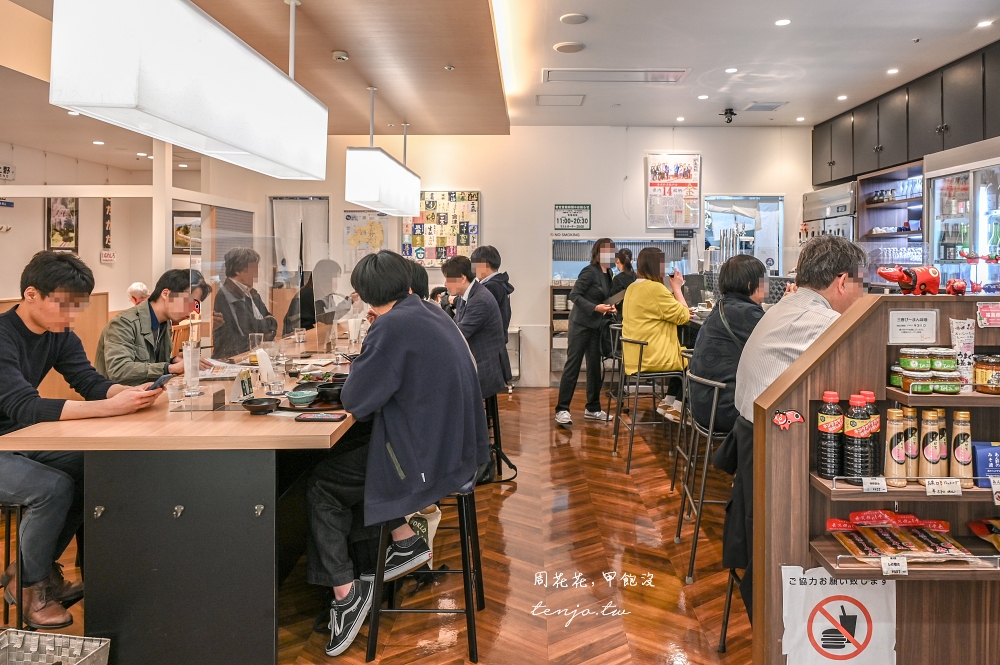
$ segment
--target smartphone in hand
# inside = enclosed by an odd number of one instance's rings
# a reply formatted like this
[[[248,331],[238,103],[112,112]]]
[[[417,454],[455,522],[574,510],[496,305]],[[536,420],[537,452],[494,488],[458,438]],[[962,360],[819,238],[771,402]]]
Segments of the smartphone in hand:
[[[163,388],[167,382],[168,382],[176,375],[170,374],[165,374],[157,379],[146,391],[151,391]]]

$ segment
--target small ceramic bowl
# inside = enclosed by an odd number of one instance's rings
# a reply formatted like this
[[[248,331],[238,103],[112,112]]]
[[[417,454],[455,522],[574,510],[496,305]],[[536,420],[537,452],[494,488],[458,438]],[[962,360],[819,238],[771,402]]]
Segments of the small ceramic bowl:
[[[318,392],[314,390],[298,390],[294,391],[288,392],[285,395],[293,406],[307,406],[316,400]]]
[[[275,411],[280,403],[280,400],[276,398],[253,398],[242,401],[242,407],[254,415],[263,415]]]
[[[318,394],[321,401],[332,404],[340,403],[341,389],[343,384],[339,383],[325,383],[318,386]]]

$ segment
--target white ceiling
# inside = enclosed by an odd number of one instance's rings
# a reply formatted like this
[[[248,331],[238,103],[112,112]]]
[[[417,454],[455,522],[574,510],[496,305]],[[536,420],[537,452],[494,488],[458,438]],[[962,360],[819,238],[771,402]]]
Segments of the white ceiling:
[[[818,123],[1000,38],[1000,3],[996,0],[797,0],[724,0],[693,2],[654,0],[493,0],[499,12],[509,11],[514,29],[512,37],[513,74],[504,53],[503,21],[497,21],[511,125],[608,125],[657,126],[677,124],[676,117],[685,117],[684,125],[721,126],[723,109],[733,106],[738,114],[732,125],[796,125],[796,117],[804,117],[806,126]],[[681,84],[541,83],[543,67],[646,69],[670,67],[693,70]],[[586,95],[582,106],[536,106],[538,94]],[[753,101],[789,102],[774,112],[740,112]],[[577,54],[554,52],[554,44],[570,41],[583,42],[587,47]],[[579,12],[590,17],[586,24],[568,25],[559,22],[560,15]],[[994,19],[992,27],[976,28],[978,21]],[[777,19],[791,19],[789,26],[774,26]],[[735,75],[723,72],[732,66],[740,70]],[[897,75],[886,74],[891,67],[900,69]],[[837,101],[837,95],[847,95],[847,101]]]

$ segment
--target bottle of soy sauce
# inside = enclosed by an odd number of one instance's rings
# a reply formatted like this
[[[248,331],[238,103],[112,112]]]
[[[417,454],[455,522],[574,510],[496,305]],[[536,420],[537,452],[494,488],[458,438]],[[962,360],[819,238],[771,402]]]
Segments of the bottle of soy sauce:
[[[845,482],[855,485],[861,485],[863,477],[873,477],[873,462],[872,447],[869,432],[869,413],[865,397],[858,395],[851,395],[848,410],[845,415],[842,475],[846,477]]]
[[[817,427],[819,432],[817,451],[817,474],[822,478],[831,479],[841,474],[842,457],[841,452],[844,427],[844,414],[839,402],[839,394],[835,391],[825,391],[823,395],[823,402],[819,408]]]
[[[866,400],[866,404],[869,415],[869,424],[868,428],[870,435],[870,440],[873,451],[873,465],[872,476],[878,476],[884,475],[884,460],[885,454],[881,423],[881,415],[875,403],[875,395],[873,391],[860,391],[860,393]]]

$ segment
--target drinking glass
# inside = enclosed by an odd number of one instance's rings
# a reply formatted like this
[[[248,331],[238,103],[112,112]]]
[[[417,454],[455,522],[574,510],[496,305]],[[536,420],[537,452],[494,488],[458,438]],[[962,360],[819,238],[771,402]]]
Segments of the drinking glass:
[[[360,332],[362,319],[358,318],[353,318],[347,320],[349,335],[349,340],[352,345],[358,343]]]
[[[166,390],[168,395],[168,399],[171,404],[176,404],[184,401],[185,395],[185,384],[179,381],[171,381],[166,384]]]
[[[300,344],[306,342],[306,328],[294,328],[294,336],[295,342]]]
[[[182,343],[182,352],[184,364],[185,381],[187,388],[186,396],[197,396],[200,392],[200,366],[201,350],[199,341],[186,341]]]
[[[261,347],[263,343],[264,339],[264,333],[251,333],[248,335],[249,343],[249,350],[253,351]]]

